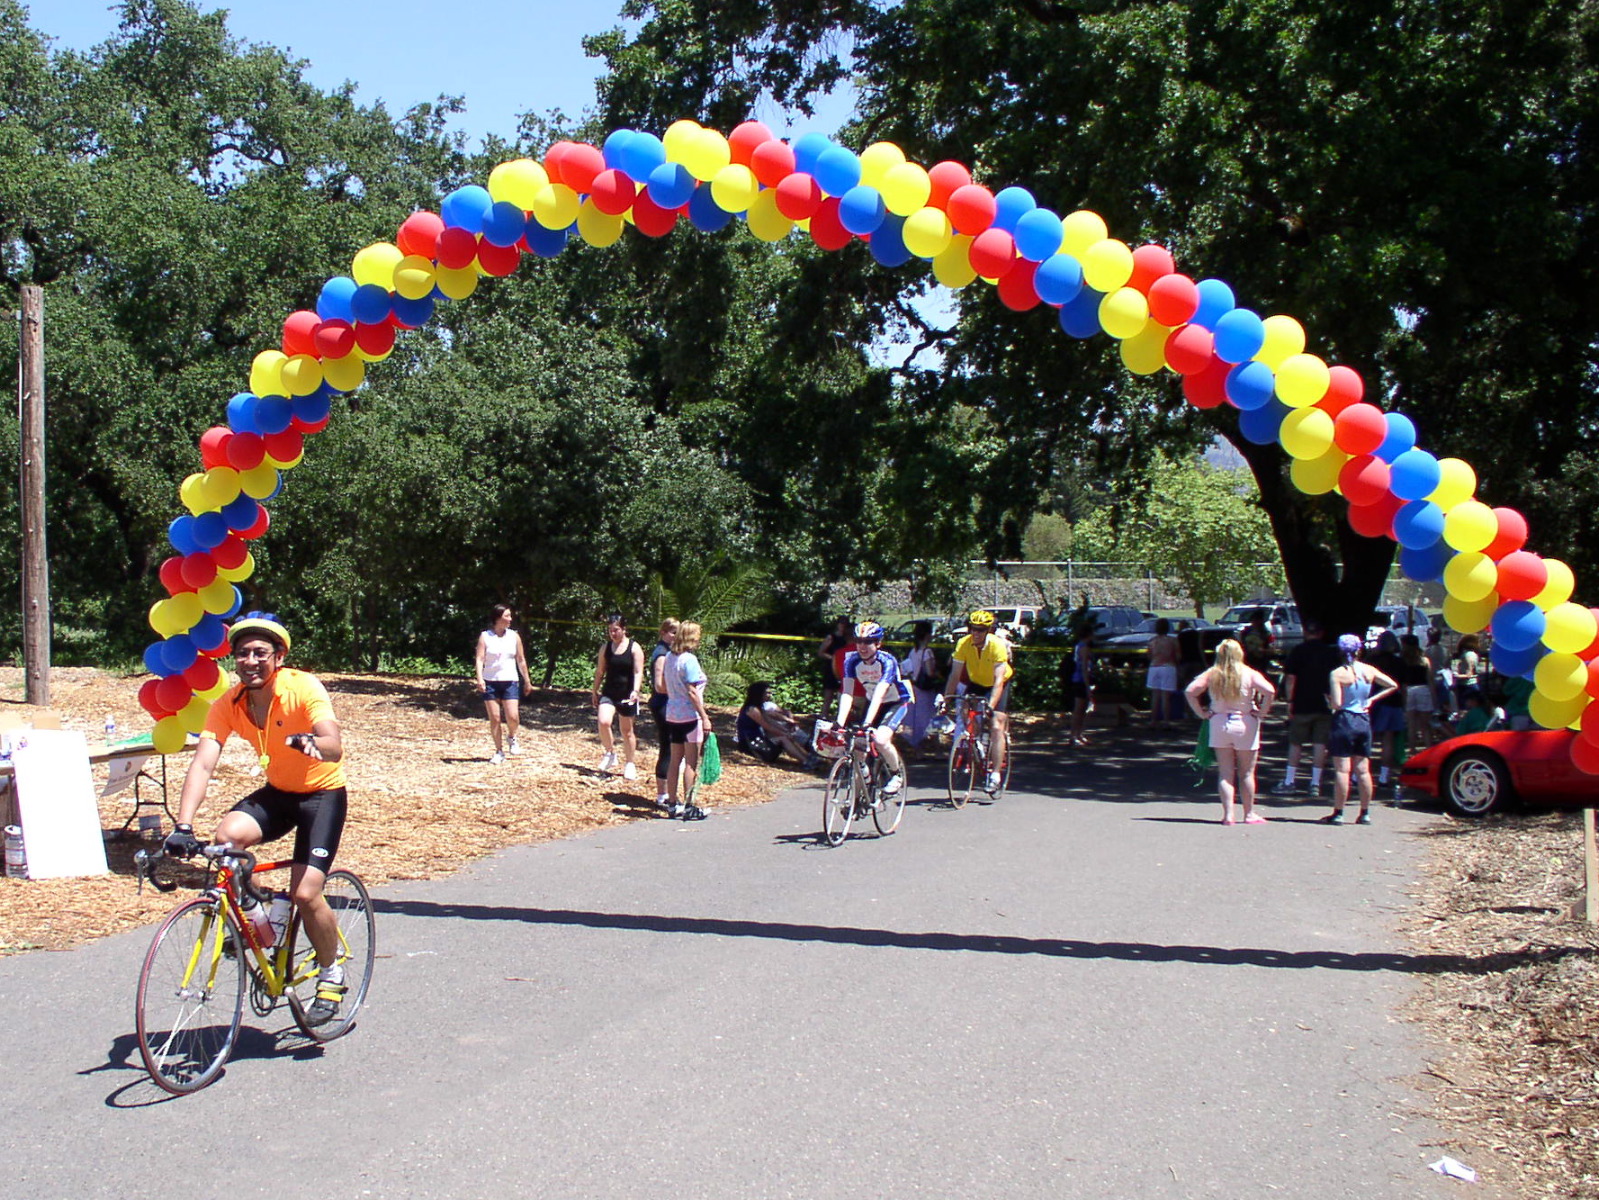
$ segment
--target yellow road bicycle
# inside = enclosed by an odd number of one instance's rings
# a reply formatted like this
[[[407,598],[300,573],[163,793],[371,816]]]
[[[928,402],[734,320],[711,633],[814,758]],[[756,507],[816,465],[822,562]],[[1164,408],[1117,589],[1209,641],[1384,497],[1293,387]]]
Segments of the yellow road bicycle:
[[[205,846],[200,853],[209,862],[210,879],[199,895],[180,904],[159,925],[140,969],[136,1002],[137,1039],[143,1062],[152,1079],[169,1093],[184,1094],[205,1088],[221,1074],[237,1042],[247,992],[254,1014],[265,1018],[285,999],[300,1031],[317,1042],[330,1042],[350,1031],[367,994],[375,957],[375,923],[367,888],[354,873],[339,869],[328,874],[323,893],[338,922],[338,960],[344,967],[346,992],[335,1019],[320,1025],[309,1024],[306,1014],[316,994],[318,964],[296,908],[280,935],[268,942],[245,915],[245,896],[268,908],[272,898],[254,885],[253,874],[293,866],[287,861],[258,864],[253,854],[224,843]],[[154,870],[166,857],[160,851],[135,855],[136,875],[165,893],[176,889],[177,882],[158,879]]]

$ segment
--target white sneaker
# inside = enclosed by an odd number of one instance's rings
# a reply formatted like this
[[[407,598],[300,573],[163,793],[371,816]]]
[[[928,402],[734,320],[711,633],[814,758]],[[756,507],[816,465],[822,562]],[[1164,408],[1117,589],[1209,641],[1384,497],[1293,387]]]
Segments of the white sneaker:
[[[496,750],[490,758],[490,765],[500,765],[504,763],[505,757],[501,751]]]
[[[609,752],[602,755],[598,765],[597,770],[603,773],[611,771],[615,766],[617,761],[617,757],[614,752]]]
[[[512,736],[508,739],[507,748],[508,754],[512,756],[520,755],[520,751],[516,736]]]
[[[632,761],[625,764],[623,771],[623,776],[625,780],[631,781],[637,779],[637,771],[636,766]]]
[[[988,771],[985,790],[991,793],[999,791],[1002,783],[1002,779],[1000,773],[996,771]]]
[[[904,776],[902,772],[895,772],[885,782],[882,791],[885,796],[894,796],[904,787]]]

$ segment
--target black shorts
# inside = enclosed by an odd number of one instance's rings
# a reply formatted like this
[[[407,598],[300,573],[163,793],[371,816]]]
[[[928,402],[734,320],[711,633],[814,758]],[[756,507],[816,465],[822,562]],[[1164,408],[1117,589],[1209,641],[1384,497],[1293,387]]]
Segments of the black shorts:
[[[1075,702],[1079,700],[1086,702],[1091,700],[1091,685],[1085,681],[1068,678],[1065,682],[1065,690],[1067,699]]]
[[[295,829],[296,837],[292,862],[314,867],[325,873],[330,871],[341,840],[347,807],[347,789],[341,788],[308,793],[292,793],[267,784],[241,800],[230,810],[251,816],[262,830],[262,842],[271,842]]]
[[[989,702],[993,691],[992,686],[984,687],[968,682],[965,695],[970,699],[981,699]],[[1011,691],[1008,680],[999,704],[990,703],[990,711],[1001,713],[1008,712]]]
[[[675,745],[688,744],[692,739],[697,745],[700,740],[696,735],[701,725],[699,718],[685,722],[665,721],[665,729],[670,743]]]
[[[740,749],[768,763],[775,763],[781,758],[782,748],[762,735],[737,742]]]
[[[1371,722],[1366,714],[1344,711],[1333,713],[1331,732],[1326,743],[1328,754],[1333,758],[1369,757],[1371,750]]]
[[[631,718],[636,717],[638,712],[638,704],[636,700],[631,700],[625,695],[619,699],[606,693],[602,693],[599,703],[602,706],[606,704],[612,705],[620,716]]]

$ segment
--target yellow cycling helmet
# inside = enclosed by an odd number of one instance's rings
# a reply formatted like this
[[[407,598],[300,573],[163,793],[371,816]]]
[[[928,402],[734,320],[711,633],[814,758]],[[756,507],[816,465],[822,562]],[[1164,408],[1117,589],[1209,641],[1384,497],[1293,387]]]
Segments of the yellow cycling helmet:
[[[975,628],[992,629],[996,624],[995,615],[990,611],[981,609],[972,612],[968,619],[968,628]]]
[[[231,626],[228,636],[230,648],[236,646],[238,641],[246,635],[252,633],[262,636],[267,640],[278,644],[282,652],[287,654],[291,647],[291,639],[289,633],[276,619],[274,614],[259,612],[252,612],[246,614]]]

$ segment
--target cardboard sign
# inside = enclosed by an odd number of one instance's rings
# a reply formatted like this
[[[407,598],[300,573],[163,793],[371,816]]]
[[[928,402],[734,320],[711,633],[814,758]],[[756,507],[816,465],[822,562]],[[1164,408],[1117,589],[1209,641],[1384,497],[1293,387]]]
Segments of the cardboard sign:
[[[34,729],[6,732],[4,740],[11,750],[20,820],[24,833],[29,879],[105,874],[108,870],[86,740],[82,732]]]

